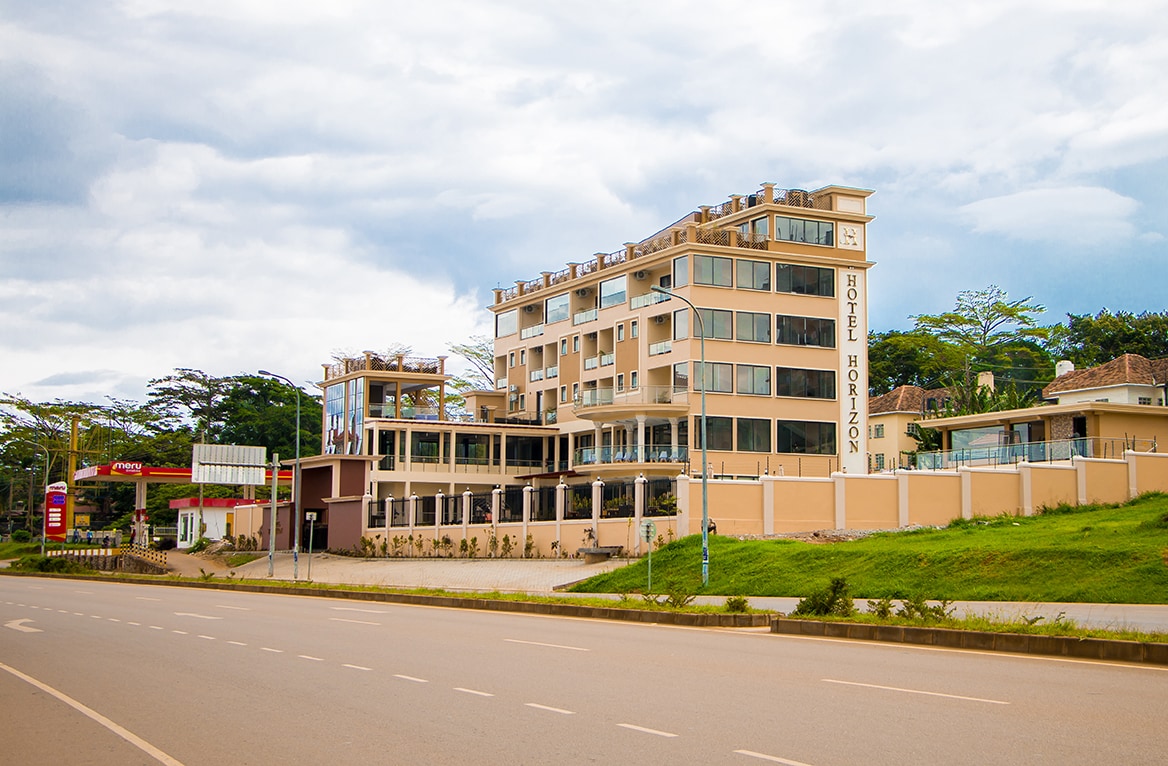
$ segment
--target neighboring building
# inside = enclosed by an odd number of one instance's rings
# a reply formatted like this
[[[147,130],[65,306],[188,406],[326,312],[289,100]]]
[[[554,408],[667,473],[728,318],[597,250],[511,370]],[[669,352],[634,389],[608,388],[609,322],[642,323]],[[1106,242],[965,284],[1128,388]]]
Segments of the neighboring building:
[[[926,413],[942,410],[949,393],[944,388],[927,390],[913,385],[902,385],[883,395],[872,397],[868,400],[869,470],[875,472],[888,471],[913,465],[913,456],[920,448],[918,440],[911,435],[914,428],[913,424],[920,420]]]
[[[867,323],[866,190],[832,186],[809,192],[763,186],[759,192],[700,209],[647,239],[495,293],[495,390],[466,393],[468,417],[451,420],[442,404],[449,380],[444,360],[370,354],[324,366],[323,454],[303,460],[302,512],[317,511],[317,547],[349,548],[364,539],[422,530],[432,540],[460,525],[455,537],[485,534],[472,525],[523,524],[516,532],[546,554],[565,520],[593,521],[593,492],[602,492],[603,519],[675,512],[674,478],[681,473],[750,479],[766,473],[826,477],[834,471],[867,472]],[[705,327],[709,467],[700,465],[700,346],[696,322],[684,302],[650,290],[657,285],[697,304]],[[621,523],[620,540],[632,533]]]
[[[1165,405],[1165,386],[1168,382],[1168,359],[1150,360],[1130,353],[1098,367],[1077,371],[1067,362],[1059,362],[1059,376],[1043,389],[1043,398],[1057,402],[1029,408],[951,417],[919,419],[919,425],[941,431],[942,452],[918,457],[918,467],[946,467],[954,463],[986,463],[1061,460],[1073,456],[1096,457],[1121,457],[1125,450],[1156,451],[1161,444],[1168,443],[1168,409]]]
[[[189,548],[201,537],[216,541],[235,535],[235,523],[236,507],[254,504],[254,499],[218,498],[204,498],[200,507],[199,497],[173,499],[169,501],[169,508],[177,511],[177,548],[182,549]],[[199,529],[200,517],[204,529]]]

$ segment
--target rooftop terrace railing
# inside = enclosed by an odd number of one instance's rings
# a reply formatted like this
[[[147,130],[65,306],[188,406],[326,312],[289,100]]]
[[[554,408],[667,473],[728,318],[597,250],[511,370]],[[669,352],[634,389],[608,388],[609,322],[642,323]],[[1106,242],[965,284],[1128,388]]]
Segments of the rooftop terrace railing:
[[[1112,458],[1121,459],[1127,451],[1156,451],[1156,442],[1152,440],[1089,437],[1070,439],[982,446],[951,450],[917,452],[914,460],[910,460],[908,467],[926,470],[952,470],[963,466],[978,467],[1010,466],[1025,462],[1031,463],[1069,461],[1076,457],[1089,458]]]
[[[410,357],[403,355],[383,356],[371,353],[361,357],[344,358],[332,364],[322,365],[327,380],[362,371],[377,371],[443,375],[445,357],[430,358]]]

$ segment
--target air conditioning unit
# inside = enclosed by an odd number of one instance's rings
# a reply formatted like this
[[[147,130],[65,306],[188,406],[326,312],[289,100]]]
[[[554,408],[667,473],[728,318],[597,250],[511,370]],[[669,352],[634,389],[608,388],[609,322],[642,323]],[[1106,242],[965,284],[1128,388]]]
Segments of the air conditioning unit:
[[[535,312],[536,308],[534,304],[530,304],[523,307],[524,313],[531,314]]]
[[[644,281],[648,276],[648,272],[644,270],[640,270],[633,272],[634,279],[640,281]]]
[[[509,386],[509,390],[512,392],[517,392],[519,389],[518,385],[513,384]]]
[[[575,292],[578,297],[584,298],[589,296],[591,292],[589,288],[578,288]]]
[[[654,317],[653,319],[656,324],[664,324],[667,320],[667,316],[663,314]]]

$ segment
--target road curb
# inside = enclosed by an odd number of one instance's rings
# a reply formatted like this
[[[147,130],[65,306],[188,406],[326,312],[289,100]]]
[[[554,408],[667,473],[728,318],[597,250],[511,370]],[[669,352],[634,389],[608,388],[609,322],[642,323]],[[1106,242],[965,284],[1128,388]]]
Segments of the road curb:
[[[886,642],[973,650],[1162,665],[1168,665],[1168,644],[1094,638],[1012,633],[1002,633],[923,627],[792,619],[774,616],[770,624],[770,633]]]
[[[569,604],[396,593],[241,583],[218,581],[160,579],[126,576],[116,578],[81,575],[64,575],[49,573],[4,571],[8,576],[45,577],[59,579],[88,580],[117,583],[158,585],[232,591],[320,597],[344,600],[364,601],[549,615],[700,627],[729,628],[757,628],[771,626],[771,613],[724,613],[680,612],[588,606]]]

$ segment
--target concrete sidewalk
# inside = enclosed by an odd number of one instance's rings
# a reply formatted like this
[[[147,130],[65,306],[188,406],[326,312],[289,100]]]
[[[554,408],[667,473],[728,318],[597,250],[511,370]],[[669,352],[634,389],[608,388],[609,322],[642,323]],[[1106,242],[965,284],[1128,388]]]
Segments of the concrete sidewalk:
[[[428,588],[467,592],[520,592],[544,595],[574,596],[554,589],[627,565],[628,560],[618,559],[596,564],[586,564],[577,559],[364,559],[326,554],[312,554],[311,580],[318,583],[375,585],[403,589]],[[1045,622],[1055,621],[1060,614],[1084,627],[1168,632],[1168,605],[1140,605],[1069,603],[974,602],[953,603],[956,615],[985,615],[1005,620],[1042,617]],[[227,569],[205,559],[171,551],[167,563],[181,564],[184,576],[199,576],[200,568],[221,577],[230,573]],[[748,597],[752,607],[790,614],[800,599],[789,597]],[[268,577],[267,555],[234,570],[234,576],[262,580]],[[273,579],[291,581],[293,577],[293,561],[291,553],[280,553],[275,556]],[[299,563],[299,580],[309,580],[308,556],[302,553]],[[723,604],[726,596],[698,596],[696,603]],[[617,594],[578,594],[617,599]],[[866,599],[856,599],[857,607],[866,611]]]

